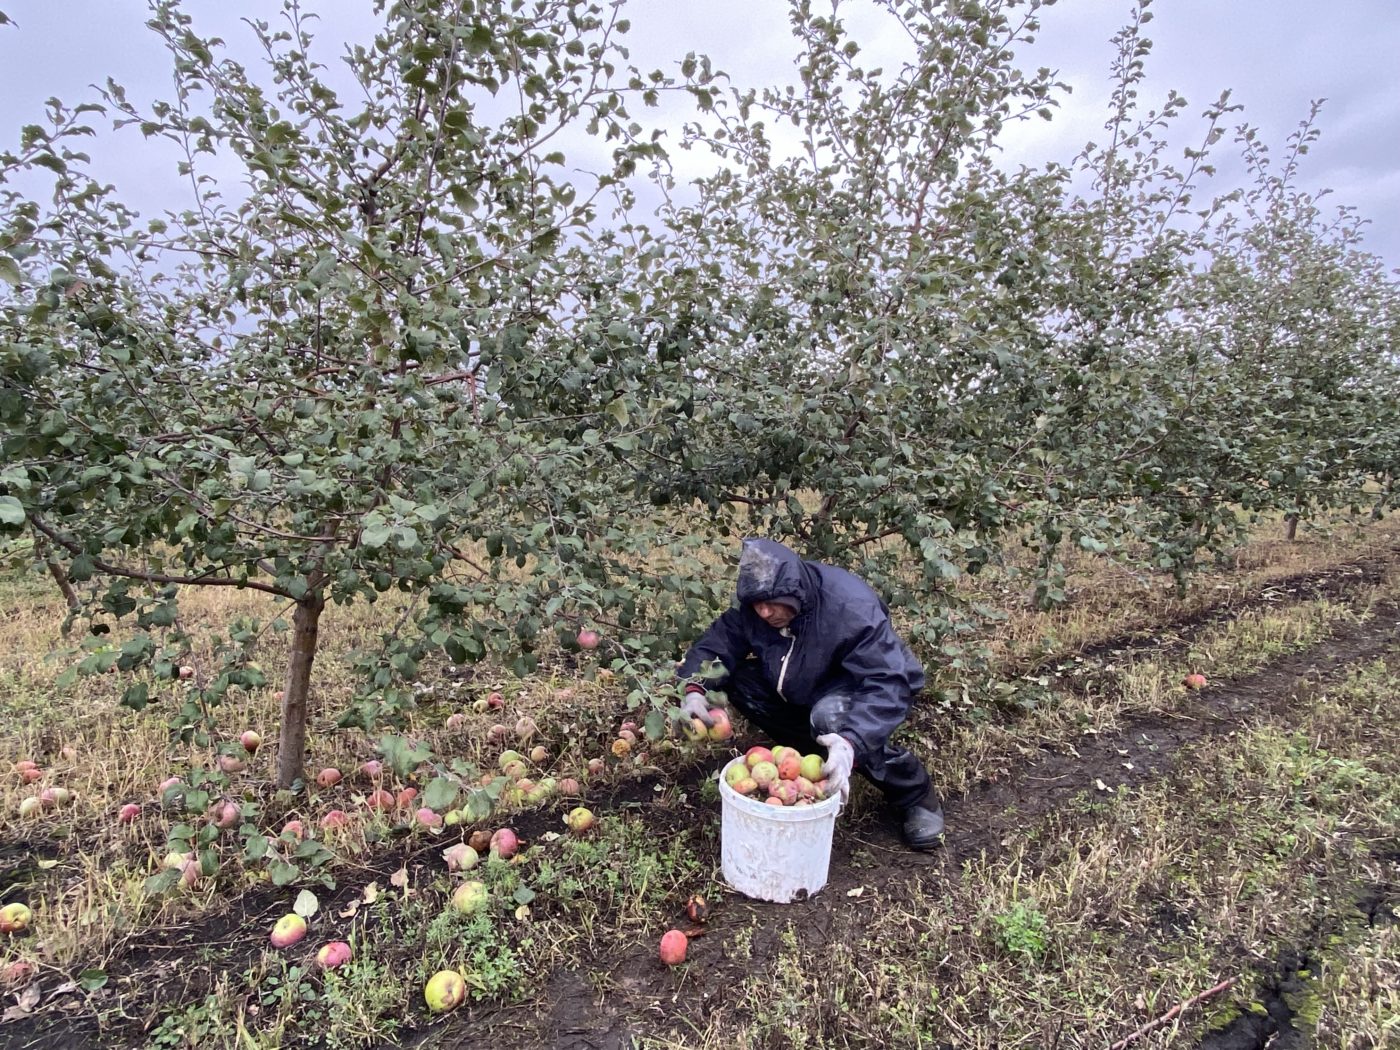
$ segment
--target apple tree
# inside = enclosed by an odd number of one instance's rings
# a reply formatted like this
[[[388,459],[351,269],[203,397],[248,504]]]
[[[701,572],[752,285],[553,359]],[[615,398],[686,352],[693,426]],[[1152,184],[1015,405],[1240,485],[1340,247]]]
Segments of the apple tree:
[[[218,40],[202,38],[177,0],[160,0],[149,19],[173,62],[174,96],[142,108],[110,81],[99,104],[50,104],[47,122],[25,127],[18,150],[0,156],[4,172],[51,172],[53,202],[41,204],[5,189],[0,249],[0,418],[3,422],[0,526],[35,530],[82,592],[91,624],[84,670],[147,669],[124,698],[139,708],[180,663],[179,593],[191,586],[261,590],[290,609],[291,651],[283,692],[276,781],[288,787],[301,775],[318,630],[327,605],[374,600],[389,591],[409,596],[403,625],[360,660],[364,684],[348,717],[365,726],[403,711],[422,655],[440,649],[459,662],[498,653],[527,670],[540,637],[564,617],[606,609],[625,628],[645,599],[623,589],[616,570],[633,555],[623,524],[636,490],[616,481],[639,432],[665,415],[640,403],[629,362],[647,352],[613,304],[636,241],[592,236],[601,212],[628,203],[627,179],[657,163],[661,149],[628,112],[679,89],[707,104],[712,89],[692,76],[682,84],[628,67],[621,39],[628,27],[615,4],[380,2],[384,28],[344,54],[345,91],[314,61],[310,20],[289,0],[280,24],[253,23],[262,71],[234,60]],[[126,134],[171,147],[191,200],[159,217],[139,217],[78,147],[104,113]],[[184,727],[232,686],[259,687],[265,678],[247,658],[264,624],[231,625],[224,666],[204,677]],[[115,619],[133,619],[138,632],[117,649],[101,642]],[[567,167],[565,147],[585,153],[597,173]],[[683,562],[659,587],[685,588]]]

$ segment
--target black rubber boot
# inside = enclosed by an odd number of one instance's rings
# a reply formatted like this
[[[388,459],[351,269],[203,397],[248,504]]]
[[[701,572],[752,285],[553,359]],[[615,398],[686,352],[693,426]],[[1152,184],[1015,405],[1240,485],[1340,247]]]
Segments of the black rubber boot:
[[[904,810],[902,830],[904,840],[911,849],[918,851],[929,850],[941,844],[944,832],[944,819],[941,803],[936,794],[930,792],[923,802]]]

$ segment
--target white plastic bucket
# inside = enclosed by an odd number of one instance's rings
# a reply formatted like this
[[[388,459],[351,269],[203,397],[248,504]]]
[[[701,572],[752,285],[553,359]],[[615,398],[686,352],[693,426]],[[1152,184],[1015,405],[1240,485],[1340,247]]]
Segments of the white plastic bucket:
[[[840,797],[834,796],[808,806],[775,806],[738,794],[725,780],[724,774],[733,764],[745,762],[742,756],[727,763],[720,776],[719,787],[722,802],[721,863],[723,877],[731,887],[752,898],[786,904],[801,895],[809,896],[823,888],[827,880],[834,825],[840,809]]]

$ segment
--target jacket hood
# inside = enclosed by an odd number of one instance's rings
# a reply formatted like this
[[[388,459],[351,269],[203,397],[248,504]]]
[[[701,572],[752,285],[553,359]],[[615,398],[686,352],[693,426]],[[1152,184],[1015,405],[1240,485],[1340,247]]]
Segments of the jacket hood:
[[[739,565],[737,599],[743,607],[758,601],[785,599],[790,604],[795,601],[799,613],[809,607],[809,595],[803,562],[796,553],[778,542],[765,539],[746,539],[743,544]]]

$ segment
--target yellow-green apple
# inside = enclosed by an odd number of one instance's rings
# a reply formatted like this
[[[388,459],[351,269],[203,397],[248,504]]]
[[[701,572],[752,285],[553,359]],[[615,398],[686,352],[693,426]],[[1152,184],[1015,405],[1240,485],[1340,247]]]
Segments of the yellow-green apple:
[[[431,1012],[440,1013],[449,1011],[460,1005],[466,997],[466,984],[461,975],[454,970],[443,970],[434,974],[427,983],[424,992],[425,1000]]]
[[[489,895],[485,883],[478,880],[470,880],[461,884],[454,890],[451,900],[453,908],[461,914],[470,915],[482,909],[488,903]]]
[[[26,905],[20,902],[13,902],[0,909],[0,934],[13,934],[22,932],[27,929],[32,919],[31,909]]]
[[[288,947],[297,943],[304,937],[307,931],[306,921],[299,915],[293,913],[284,916],[276,922],[270,936],[270,940],[273,947],[280,949]]]

